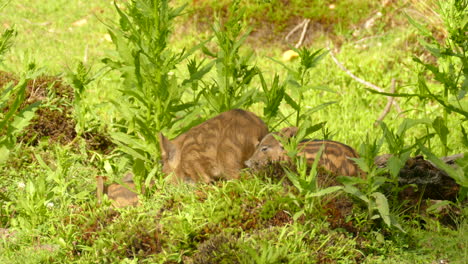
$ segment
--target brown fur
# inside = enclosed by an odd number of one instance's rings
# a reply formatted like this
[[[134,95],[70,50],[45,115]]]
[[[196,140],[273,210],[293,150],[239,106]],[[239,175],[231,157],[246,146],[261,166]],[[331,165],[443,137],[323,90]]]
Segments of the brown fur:
[[[268,129],[264,122],[253,113],[238,109],[234,109],[223,113],[193,128],[170,142],[161,132],[159,136],[163,163],[163,172],[167,174],[173,173],[173,181],[203,182],[208,183],[220,179],[233,179],[238,178],[239,172],[242,168],[245,168],[244,162],[254,153],[256,146],[264,136],[268,134]]]
[[[357,165],[351,160],[348,158],[358,158],[359,156],[354,149],[342,143],[328,140],[318,140],[314,141],[308,141],[300,143],[298,147],[300,150],[299,155],[305,156],[308,164],[312,164],[319,150],[323,146],[322,154],[320,158],[319,165],[332,172],[339,175],[354,176],[364,175]],[[270,133],[261,141],[252,157],[246,162],[247,166],[254,169],[260,169],[270,164],[268,163],[289,160],[289,158],[281,143],[273,136],[278,133]],[[279,132],[279,136],[285,139],[292,137],[297,133],[297,128],[293,127],[288,127]]]
[[[135,188],[135,185],[133,181],[132,177],[127,175],[123,180],[123,185],[115,183],[108,186],[105,185],[105,177],[101,176],[96,176],[97,184],[97,196],[99,204],[102,200],[102,197],[105,193],[112,201],[112,205],[116,207],[136,206],[139,202],[138,196],[136,192],[134,192]]]

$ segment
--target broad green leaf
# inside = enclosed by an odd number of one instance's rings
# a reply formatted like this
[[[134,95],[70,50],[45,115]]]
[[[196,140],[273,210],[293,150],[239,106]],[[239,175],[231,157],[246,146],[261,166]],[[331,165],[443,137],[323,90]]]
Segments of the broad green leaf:
[[[369,204],[369,200],[364,193],[362,193],[359,189],[354,186],[350,185],[345,185],[343,189],[346,192],[360,199],[366,203],[367,204]]]
[[[3,142],[0,142],[0,165],[4,164],[8,159],[10,152],[10,150],[5,145],[1,144]]]
[[[48,174],[50,174],[54,172],[54,170],[53,170],[46,164],[42,158],[42,156],[40,154],[34,153],[35,158],[39,164],[42,168],[48,171]]]
[[[182,83],[182,85],[183,85],[194,82],[195,81],[201,80],[204,75],[209,72],[214,65],[216,61],[214,60],[203,66],[204,67],[200,69],[193,74],[191,74],[189,79],[185,79]]]
[[[319,123],[312,126],[308,126],[305,130],[304,137],[306,137],[319,130],[323,128],[326,123],[326,121]]]
[[[406,160],[399,159],[401,158],[397,156],[392,156],[388,159],[387,164],[387,168],[388,168],[391,175],[394,178],[398,177],[400,170],[404,167]]]
[[[449,131],[445,124],[444,120],[442,117],[438,116],[434,121],[432,124],[433,127],[437,134],[441,140],[442,144],[445,146],[447,146],[447,136],[449,133]]]
[[[390,213],[390,218],[392,226],[393,226],[400,230],[401,232],[406,233],[406,232],[398,222],[395,216],[391,214]]]
[[[383,194],[379,192],[374,192],[376,193],[372,193],[372,197],[374,197],[375,198],[376,206],[378,210],[380,215],[384,221],[387,225],[387,226],[391,227],[391,223],[389,207],[387,199]]]
[[[35,102],[24,109],[17,114],[12,122],[10,127],[14,127],[16,131],[10,131],[11,134],[17,134],[27,126],[29,125],[30,121],[34,118],[36,109],[40,104],[40,102]]]

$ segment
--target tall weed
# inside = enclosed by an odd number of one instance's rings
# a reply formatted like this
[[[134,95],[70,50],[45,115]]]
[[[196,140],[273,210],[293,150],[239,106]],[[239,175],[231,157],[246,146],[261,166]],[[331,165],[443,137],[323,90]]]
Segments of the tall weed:
[[[17,137],[24,128],[29,125],[40,102],[36,102],[20,109],[25,99],[26,88],[28,81],[36,77],[39,73],[34,63],[29,63],[26,67],[26,72],[16,86],[12,83],[6,85],[6,87],[1,87],[0,100],[0,166],[7,160],[11,150],[16,147]],[[6,29],[0,37],[0,63],[2,62],[3,56],[11,47],[13,45],[12,40],[17,33],[12,29]]]
[[[381,192],[383,185],[392,180],[382,175],[384,173],[384,169],[377,168],[374,163],[374,159],[382,145],[382,141],[376,141],[370,142],[368,137],[366,142],[364,142],[361,146],[360,152],[362,157],[354,160],[362,170],[366,172],[366,177],[362,178],[345,176],[338,177],[338,180],[344,185],[343,190],[351,196],[358,199],[358,201],[366,207],[367,211],[367,224],[370,225],[374,224],[377,220],[381,220],[390,228],[396,228],[404,232],[404,231],[397,221],[395,216],[391,212],[389,203],[387,197]],[[396,166],[399,172],[400,167],[400,163],[395,162],[392,166]],[[398,157],[398,160],[406,158],[406,153],[404,157]],[[396,176],[392,181],[397,181]]]
[[[246,108],[258,100],[256,90],[248,87],[254,77],[259,73],[259,69],[255,66],[248,65],[253,53],[242,54],[240,48],[251,31],[243,32],[242,21],[244,11],[239,8],[240,1],[236,0],[230,5],[227,20],[223,23],[219,17],[212,28],[214,33],[217,52],[211,52],[205,48],[204,50],[205,54],[215,57],[214,66],[217,71],[212,83],[206,85],[203,94],[213,112],[220,113],[235,108]]]
[[[184,7],[171,8],[168,0],[132,0],[125,4],[125,8],[120,8],[115,4],[120,20],[118,25],[108,25],[109,33],[115,46],[116,52],[102,61],[109,67],[119,72],[123,82],[121,90],[121,100],[113,102],[122,117],[113,124],[115,130],[110,134],[122,151],[130,155],[134,161],[133,170],[137,178],[147,176],[154,176],[157,170],[156,161],[160,155],[156,133],[164,129],[174,131],[177,123],[183,128],[189,126],[195,117],[194,113],[188,115],[198,101],[198,97],[186,100],[185,94],[195,81],[203,76],[207,70],[194,64],[189,64],[191,78],[180,83],[175,70],[177,66],[189,56],[194,50],[177,52],[172,51],[169,44],[169,37],[172,30],[172,24],[175,18],[180,15]]]
[[[421,66],[421,70],[417,75],[417,91],[412,94],[397,94],[379,93],[389,96],[416,98],[423,104],[434,102],[440,105],[443,110],[443,116],[429,117],[429,119],[415,120],[405,119],[402,124],[414,122],[421,122],[427,125],[426,136],[417,140],[416,145],[430,160],[444,170],[462,186],[460,193],[464,198],[468,187],[466,169],[468,165],[467,152],[464,153],[465,158],[458,160],[459,170],[451,169],[433,154],[430,148],[430,138],[436,134],[442,144],[442,155],[447,155],[450,150],[448,139],[450,131],[447,125],[449,119],[455,118],[460,120],[460,128],[462,136],[459,143],[468,148],[468,137],[464,124],[468,118],[468,105],[465,97],[468,90],[468,41],[466,34],[468,27],[468,0],[450,0],[448,1],[439,1],[437,12],[440,16],[448,33],[448,37],[441,44],[427,27],[407,16],[410,23],[417,29],[421,36],[418,40],[433,57],[436,61],[424,61],[416,56],[412,59]],[[386,136],[388,143],[392,139]],[[428,76],[433,80],[427,81]],[[423,145],[427,144],[429,148]]]
[[[276,62],[282,65],[288,72],[286,83],[289,87],[283,95],[286,103],[288,105],[293,109],[293,113],[285,116],[280,112],[280,117],[285,117],[280,122],[292,115],[294,118],[294,125],[298,127],[307,120],[311,120],[311,114],[324,108],[336,102],[333,101],[326,102],[314,107],[308,106],[306,105],[305,94],[310,91],[321,91],[332,92],[334,91],[322,86],[314,86],[308,85],[311,79],[310,70],[316,66],[317,64],[327,53],[321,49],[315,51],[302,47],[304,48],[297,49],[293,48],[294,51],[298,53],[300,62],[293,67],[289,67],[283,63],[273,59]]]

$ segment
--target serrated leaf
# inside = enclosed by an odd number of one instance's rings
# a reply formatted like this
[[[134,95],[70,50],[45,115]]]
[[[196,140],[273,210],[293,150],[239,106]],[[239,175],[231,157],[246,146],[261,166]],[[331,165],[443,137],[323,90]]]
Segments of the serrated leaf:
[[[308,194],[307,195],[307,196],[314,197],[319,197],[335,192],[343,189],[343,187],[341,186],[334,186],[323,189],[319,190],[319,191]]]
[[[291,106],[294,110],[299,111],[300,111],[300,108],[298,104],[287,94],[286,95],[285,93],[284,98],[287,104]]]

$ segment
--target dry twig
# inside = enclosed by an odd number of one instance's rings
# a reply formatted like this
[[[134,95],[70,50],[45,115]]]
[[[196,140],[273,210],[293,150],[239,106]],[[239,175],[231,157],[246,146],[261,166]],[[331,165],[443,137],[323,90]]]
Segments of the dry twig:
[[[293,34],[301,28],[302,28],[302,32],[300,38],[298,42],[295,46],[297,48],[299,48],[302,44],[305,37],[306,31],[307,33],[308,26],[310,22],[310,19],[304,19],[301,23],[297,25],[286,35],[285,40],[288,41],[292,34]]]
[[[307,20],[304,20],[303,30],[301,34],[300,38],[298,42],[295,46],[295,48],[299,48],[302,44],[305,36],[305,34],[307,31],[308,25],[310,21],[310,19],[305,19]]]
[[[389,112],[393,103],[395,97],[387,96],[387,100],[388,100],[386,105],[380,116],[379,116],[374,124],[374,126],[378,126],[379,125],[379,121],[382,121]],[[395,91],[396,82],[394,78],[392,78],[391,83],[391,89],[390,93],[394,93]]]
[[[352,78],[362,84],[376,91],[383,93],[384,91],[383,89],[365,80],[360,78],[355,75],[350,71],[340,62],[338,60],[334,54],[331,48],[329,47],[328,49],[332,58],[336,65]],[[400,107],[396,101],[392,99],[392,103],[395,107],[398,113],[401,113],[402,111]],[[390,96],[387,96],[387,100],[388,98]]]
[[[286,35],[285,39],[287,42],[292,34],[293,34],[302,27],[304,26],[305,22],[305,20],[303,21],[297,25]]]

